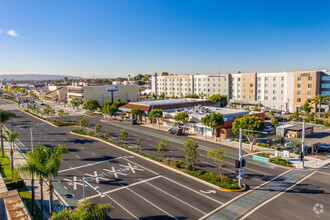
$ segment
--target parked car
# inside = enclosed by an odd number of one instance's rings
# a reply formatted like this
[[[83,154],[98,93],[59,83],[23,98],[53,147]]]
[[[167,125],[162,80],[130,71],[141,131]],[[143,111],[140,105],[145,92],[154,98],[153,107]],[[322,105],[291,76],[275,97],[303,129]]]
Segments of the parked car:
[[[169,134],[182,135],[183,133],[183,129],[181,128],[170,128],[168,131]]]
[[[137,120],[135,119],[130,119],[126,121],[128,123],[134,125],[138,124]]]
[[[266,132],[270,132],[274,129],[273,128],[272,126],[265,126],[267,127],[263,130]]]

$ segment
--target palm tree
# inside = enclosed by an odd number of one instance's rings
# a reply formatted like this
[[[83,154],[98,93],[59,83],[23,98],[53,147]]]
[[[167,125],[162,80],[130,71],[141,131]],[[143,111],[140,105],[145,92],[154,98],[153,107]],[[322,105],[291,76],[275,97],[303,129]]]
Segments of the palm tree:
[[[17,172],[26,176],[30,176],[31,177],[31,181],[32,199],[32,215],[36,214],[35,213],[35,195],[34,184],[35,176],[38,172],[38,169],[37,164],[33,157],[34,156],[32,152],[27,152],[27,156],[28,158],[26,162],[21,164],[18,164],[16,167]]]
[[[56,147],[51,151],[47,154],[46,162],[45,171],[47,175],[48,185],[49,201],[50,213],[52,213],[54,209],[53,204],[53,194],[54,188],[52,182],[52,178],[56,178],[58,175],[58,171],[60,170],[62,158],[62,154],[64,154],[64,153],[68,154],[69,152],[67,147],[63,145],[59,145]]]
[[[317,105],[318,103],[319,111],[319,116],[321,116],[321,104],[325,102],[329,102],[330,101],[330,97],[325,95],[318,94],[318,95],[314,97],[311,101],[312,101],[312,103]]]
[[[17,116],[13,113],[9,111],[5,111],[1,109],[0,110],[0,134],[4,134],[3,133],[3,127],[4,123],[11,119],[12,118],[16,117]],[[2,154],[2,158],[4,158],[3,136],[1,135],[1,146]]]
[[[49,150],[47,147],[43,146],[38,146],[38,147],[34,149],[34,151],[30,153],[32,162],[36,164],[37,169],[36,170],[36,175],[38,176],[39,180],[40,190],[41,210],[41,215],[42,215],[41,219],[43,220],[44,218],[44,208],[43,189],[43,180],[47,178],[47,174],[45,171],[46,162],[49,154]]]
[[[11,167],[12,177],[13,175],[14,162],[13,153],[13,149],[15,140],[18,138],[18,133],[16,131],[11,133],[9,133],[11,132],[7,130],[3,131],[6,133],[8,137],[7,136],[7,140],[10,144],[11,143],[10,153],[11,157]]]

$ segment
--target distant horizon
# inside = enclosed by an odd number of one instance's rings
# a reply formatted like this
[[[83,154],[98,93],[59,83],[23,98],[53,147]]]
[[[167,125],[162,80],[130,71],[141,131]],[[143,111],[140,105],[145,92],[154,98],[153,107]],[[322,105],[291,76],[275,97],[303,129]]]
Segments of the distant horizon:
[[[157,0],[121,1],[107,0],[91,1],[66,0],[48,1],[38,0],[34,1],[4,0],[0,2],[0,74],[42,74],[51,75],[55,74],[79,76],[86,78],[106,78],[125,77],[131,75],[167,72],[171,74],[215,74],[220,73],[255,72],[286,72],[330,69],[330,43],[328,39],[330,35],[330,1],[322,0],[313,2],[301,0],[283,1],[248,1],[238,0],[234,2],[217,0]]]

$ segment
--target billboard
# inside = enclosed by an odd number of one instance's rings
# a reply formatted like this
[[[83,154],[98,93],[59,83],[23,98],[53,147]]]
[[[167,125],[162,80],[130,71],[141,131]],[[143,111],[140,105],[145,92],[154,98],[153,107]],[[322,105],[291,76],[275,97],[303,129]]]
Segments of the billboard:
[[[106,90],[110,92],[117,91],[118,91],[118,86],[116,85],[106,85]]]

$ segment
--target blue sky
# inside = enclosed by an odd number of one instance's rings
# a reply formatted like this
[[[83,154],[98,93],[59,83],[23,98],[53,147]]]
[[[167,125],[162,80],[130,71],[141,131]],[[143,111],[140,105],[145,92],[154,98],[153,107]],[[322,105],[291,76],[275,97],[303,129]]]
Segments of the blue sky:
[[[157,0],[0,0],[0,73],[34,73],[67,74],[88,77],[108,77],[133,75],[140,73],[168,72],[174,74],[217,73],[221,64],[221,73],[252,72],[268,72],[321,69],[330,69],[330,1],[260,0],[231,1]]]

